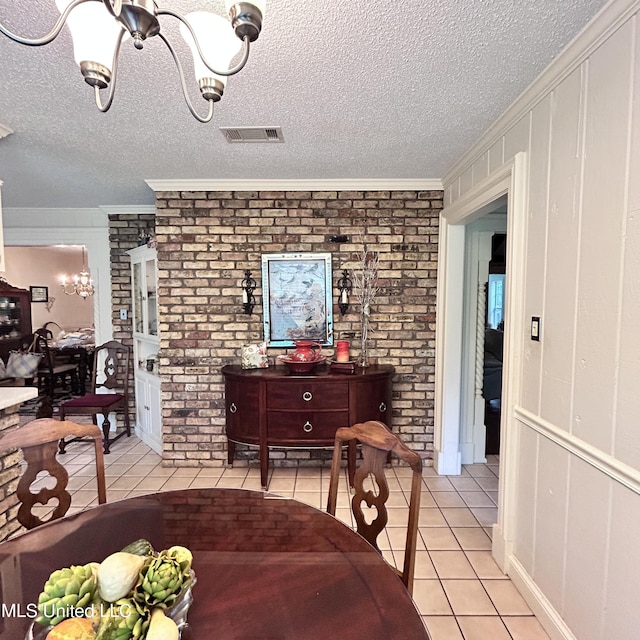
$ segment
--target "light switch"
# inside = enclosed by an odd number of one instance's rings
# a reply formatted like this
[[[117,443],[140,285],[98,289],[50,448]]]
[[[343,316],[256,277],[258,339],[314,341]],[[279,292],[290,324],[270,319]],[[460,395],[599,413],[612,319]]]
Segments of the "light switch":
[[[531,317],[531,340],[536,341],[540,341],[540,317]]]

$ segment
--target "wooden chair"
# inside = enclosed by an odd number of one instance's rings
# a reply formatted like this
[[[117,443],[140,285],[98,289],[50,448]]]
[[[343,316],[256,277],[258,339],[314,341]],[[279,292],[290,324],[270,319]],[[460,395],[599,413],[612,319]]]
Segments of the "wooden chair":
[[[54,358],[49,347],[49,341],[51,337],[51,331],[43,329],[39,329],[34,333],[36,344],[36,351],[43,354],[40,365],[37,372],[39,389],[44,389],[46,394],[50,396],[53,402],[55,399],[55,391],[58,385],[67,385],[78,394],[80,387],[80,380],[78,367],[77,363],[57,362]]]
[[[422,459],[418,454],[410,449],[382,423],[377,421],[369,421],[349,427],[339,428],[336,433],[330,480],[327,509],[328,513],[335,515],[343,445],[357,440],[362,446],[362,460],[357,469],[354,480],[354,493],[351,503],[352,509],[357,525],[357,532],[379,551],[377,540],[378,536],[384,529],[389,518],[385,504],[389,496],[389,490],[384,471],[384,465],[390,452],[396,455],[410,466],[413,471],[406,538],[403,571],[396,571],[412,594],[422,477]],[[362,506],[363,501],[369,507],[375,507],[377,511],[376,517],[368,524]],[[365,488],[365,481],[373,482],[374,490]]]
[[[98,415],[102,415],[102,424],[104,451],[106,455],[110,452],[110,445],[125,434],[131,436],[128,400],[130,349],[118,341],[108,341],[95,349],[91,380],[91,391],[81,396],[62,403],[59,409],[59,419],[63,420],[70,415],[91,415],[96,422]],[[124,430],[111,439],[109,436],[111,425],[109,414],[120,410],[124,415]],[[74,441],[62,439],[60,443],[60,452],[65,453],[67,443]]]
[[[69,474],[56,458],[59,440],[67,436],[93,438],[95,445],[96,469],[98,500],[99,504],[106,503],[106,491],[104,461],[101,444],[102,434],[96,425],[81,425],[68,421],[61,421],[48,418],[35,420],[7,432],[0,438],[0,451],[18,449],[22,450],[26,466],[17,486],[17,495],[20,505],[17,516],[18,521],[27,529],[31,529],[44,523],[64,516],[71,505],[71,494],[66,490]],[[35,494],[29,488],[41,471],[47,471],[56,481],[55,488],[42,488]],[[36,504],[46,505],[52,498],[59,502],[48,520],[43,520],[31,512]]]

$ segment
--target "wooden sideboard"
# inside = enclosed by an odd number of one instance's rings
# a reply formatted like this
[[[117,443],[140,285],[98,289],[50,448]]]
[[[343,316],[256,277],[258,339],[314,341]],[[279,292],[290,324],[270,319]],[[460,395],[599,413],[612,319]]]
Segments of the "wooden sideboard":
[[[222,370],[225,380],[226,432],[228,443],[228,464],[233,464],[236,443],[259,446],[260,455],[261,485],[266,488],[267,484],[270,447],[297,448],[333,448],[336,428],[370,420],[379,420],[390,426],[391,418],[393,366],[388,365],[373,365],[364,369],[358,368],[354,374],[332,373],[326,364],[316,370],[313,375],[298,375],[289,373],[285,367],[277,366],[264,369],[243,369],[237,365],[226,365]],[[355,462],[355,447],[349,447],[349,476],[352,484]]]

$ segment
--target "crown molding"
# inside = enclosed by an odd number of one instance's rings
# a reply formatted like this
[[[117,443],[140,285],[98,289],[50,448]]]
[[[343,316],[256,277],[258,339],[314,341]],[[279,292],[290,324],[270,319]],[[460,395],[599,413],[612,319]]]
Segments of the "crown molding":
[[[156,192],[183,191],[334,191],[371,191],[436,190],[443,190],[442,181],[438,179],[322,179],[262,180],[240,179],[181,179],[153,180],[144,181]]]
[[[607,3],[536,79],[488,129],[474,145],[447,171],[442,179],[443,184],[448,186],[483,154],[486,150],[490,148],[518,121],[522,118],[592,55],[605,41],[640,9],[640,0],[615,0]]]
[[[101,228],[108,226],[107,216],[99,209],[93,208],[4,208],[3,213],[5,230],[7,227],[24,228],[28,227],[37,228],[55,228],[66,227],[87,229],[92,227]]]
[[[111,206],[100,206],[100,210],[107,215],[135,215],[150,214],[155,215],[156,211],[156,207],[153,205],[133,205],[129,206],[123,205],[113,205]]]

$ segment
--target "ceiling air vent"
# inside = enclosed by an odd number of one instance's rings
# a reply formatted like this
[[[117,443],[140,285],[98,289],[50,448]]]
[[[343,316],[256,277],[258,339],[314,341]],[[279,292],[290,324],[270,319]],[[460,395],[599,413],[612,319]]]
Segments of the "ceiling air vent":
[[[221,131],[229,143],[251,143],[274,142],[284,142],[283,134],[280,127],[220,127]]]

